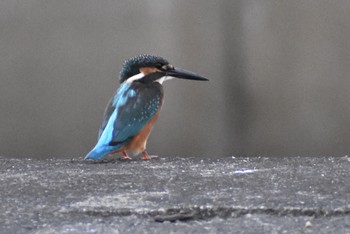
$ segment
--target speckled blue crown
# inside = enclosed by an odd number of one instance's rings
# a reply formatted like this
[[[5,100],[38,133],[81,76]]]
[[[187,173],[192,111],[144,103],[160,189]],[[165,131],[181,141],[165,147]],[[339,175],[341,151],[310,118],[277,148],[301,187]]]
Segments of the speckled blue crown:
[[[121,71],[119,77],[119,79],[120,83],[125,82],[124,81],[133,76],[141,72],[138,70],[142,67],[157,67],[159,68],[167,64],[169,64],[168,61],[161,57],[145,54],[141,55],[139,55],[128,59],[123,62]]]

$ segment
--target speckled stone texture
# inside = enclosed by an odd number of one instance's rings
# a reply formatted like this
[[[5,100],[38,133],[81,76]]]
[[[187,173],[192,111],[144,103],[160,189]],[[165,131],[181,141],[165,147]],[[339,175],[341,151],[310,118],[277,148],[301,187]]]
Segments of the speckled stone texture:
[[[265,233],[350,233],[350,157],[303,157],[281,158],[255,157],[248,158],[230,157],[215,159],[203,159],[172,157],[168,156],[149,161],[124,161],[108,159],[100,162],[89,162],[78,159],[68,160],[37,160],[0,158],[0,233]]]

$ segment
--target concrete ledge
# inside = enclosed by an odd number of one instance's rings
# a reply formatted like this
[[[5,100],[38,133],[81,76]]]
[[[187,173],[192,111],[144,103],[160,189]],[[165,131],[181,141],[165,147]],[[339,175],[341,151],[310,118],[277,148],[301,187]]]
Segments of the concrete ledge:
[[[77,159],[69,160],[37,160],[0,158],[0,195],[1,199],[0,216],[0,233],[127,233],[182,232],[199,233],[227,232],[244,233],[278,232],[299,233],[345,233],[350,232],[350,187],[349,179],[350,157],[336,157],[309,158],[305,157],[283,158],[239,158],[201,159],[170,157],[144,162],[136,160],[132,161],[106,160],[102,162],[88,162]]]

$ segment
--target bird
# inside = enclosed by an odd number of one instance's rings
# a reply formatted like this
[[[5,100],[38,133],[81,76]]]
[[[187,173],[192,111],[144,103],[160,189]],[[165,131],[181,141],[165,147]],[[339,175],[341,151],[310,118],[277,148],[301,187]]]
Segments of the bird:
[[[147,54],[142,54],[128,59],[123,62],[121,70],[119,74],[119,87],[108,103],[104,113],[103,120],[98,132],[98,139],[94,148],[86,155],[85,160],[98,160],[110,154],[121,153],[124,160],[131,159],[128,154],[129,151],[135,156],[142,153],[141,160],[149,160],[154,157],[148,154],[146,150],[147,140],[154,125],[158,118],[164,100],[163,82],[175,78],[202,81],[208,81],[207,78],[192,72],[174,66],[165,59],[161,57]]]

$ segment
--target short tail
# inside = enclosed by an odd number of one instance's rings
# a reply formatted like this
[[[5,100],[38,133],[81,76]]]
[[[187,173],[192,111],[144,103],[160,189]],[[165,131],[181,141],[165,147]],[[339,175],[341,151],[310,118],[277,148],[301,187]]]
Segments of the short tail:
[[[120,146],[116,146],[102,145],[103,146],[96,145],[86,156],[84,159],[85,160],[98,160],[105,156],[113,151],[117,150],[121,147]]]

